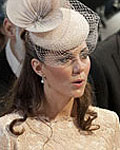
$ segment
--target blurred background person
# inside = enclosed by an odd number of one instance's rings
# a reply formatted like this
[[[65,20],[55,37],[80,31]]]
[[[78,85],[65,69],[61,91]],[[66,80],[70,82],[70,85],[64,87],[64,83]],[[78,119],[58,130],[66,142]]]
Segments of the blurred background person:
[[[93,10],[100,16],[101,20],[101,24],[99,26],[99,40],[97,41],[101,41],[105,39],[109,36],[115,33],[119,29],[120,19],[119,20],[120,16],[120,0],[102,0],[98,1],[94,0],[78,0],[80,1],[91,8]]]
[[[0,97],[2,97],[7,94],[10,89],[12,86],[14,82],[19,75],[21,70],[22,62],[24,58],[24,50],[23,41],[20,39],[20,35],[22,31],[23,30],[17,27],[13,24],[10,21],[5,15],[3,23],[4,31],[8,39],[7,43],[6,44],[3,48],[0,53]],[[1,100],[0,98],[0,115],[4,114],[8,106],[8,103]],[[5,3],[3,4],[5,5]],[[5,6],[3,7],[5,8]]]
[[[120,0],[108,0],[105,5],[105,10],[104,14],[107,19],[108,19],[118,12],[120,9]]]
[[[0,0],[0,51],[4,48],[7,41],[7,36],[5,34],[3,26],[3,22],[5,15],[3,10],[3,6],[4,0]]]
[[[90,74],[92,77],[94,84],[92,82],[95,92],[96,99],[97,103],[96,104],[101,107],[104,108],[108,108],[108,109],[116,112],[119,116],[120,118],[120,29],[118,32],[112,35],[105,40],[99,43],[96,49],[91,55],[92,64],[91,65],[91,70]]]
[[[120,91],[119,93],[120,85],[120,26],[119,28],[120,21],[119,23],[120,14],[119,9],[120,11],[120,0],[106,0],[102,1],[102,0],[97,2],[93,0],[87,1],[89,0],[81,0],[82,2],[90,7],[98,13],[103,20],[105,24],[106,29],[104,29],[104,26],[100,26],[100,41],[97,46],[95,51],[91,54],[90,59],[91,57],[91,68],[89,78],[90,81],[94,90],[94,105],[96,105],[100,107],[115,111],[119,116],[120,118]]]

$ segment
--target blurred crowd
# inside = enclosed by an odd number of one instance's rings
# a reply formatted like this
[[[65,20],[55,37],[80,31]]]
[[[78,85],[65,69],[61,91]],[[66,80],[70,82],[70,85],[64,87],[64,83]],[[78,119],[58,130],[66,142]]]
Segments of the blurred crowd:
[[[102,0],[98,1],[94,0],[80,0],[80,1],[91,8],[92,10],[97,11],[98,11],[99,14],[99,11],[103,11],[104,17],[108,19],[109,18],[113,16],[114,14],[120,10],[120,0]]]

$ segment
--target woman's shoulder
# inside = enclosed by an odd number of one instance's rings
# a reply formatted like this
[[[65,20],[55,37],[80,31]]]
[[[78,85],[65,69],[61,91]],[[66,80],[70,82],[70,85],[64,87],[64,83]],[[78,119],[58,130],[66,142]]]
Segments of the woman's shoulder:
[[[98,115],[103,116],[107,116],[111,115],[115,117],[118,115],[113,111],[106,109],[93,106],[91,108],[95,110],[98,114]]]
[[[97,112],[97,119],[96,120],[101,123],[105,125],[107,124],[107,125],[115,127],[114,125],[119,124],[119,119],[117,114],[113,111],[112,111],[105,109],[97,107],[91,107],[92,110],[96,112]]]

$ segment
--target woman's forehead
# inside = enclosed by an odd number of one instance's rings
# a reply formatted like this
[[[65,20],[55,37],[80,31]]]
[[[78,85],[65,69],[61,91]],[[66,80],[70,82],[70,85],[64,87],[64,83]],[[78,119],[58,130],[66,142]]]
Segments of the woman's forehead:
[[[74,48],[70,50],[67,51],[72,52],[75,53],[73,52],[78,52],[82,51],[87,48],[87,46],[86,42],[83,42],[83,43],[75,48]]]
[[[59,55],[64,56],[69,54],[80,53],[81,51],[85,51],[83,50],[87,49],[87,47],[86,42],[83,42],[82,44],[76,47],[69,50],[55,51],[50,51],[49,50],[48,55],[52,55],[61,56]]]

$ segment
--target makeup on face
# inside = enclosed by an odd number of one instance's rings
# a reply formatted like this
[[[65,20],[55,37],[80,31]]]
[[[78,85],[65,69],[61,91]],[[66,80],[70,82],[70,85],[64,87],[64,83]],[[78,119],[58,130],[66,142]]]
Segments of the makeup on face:
[[[78,47],[70,50],[62,51],[49,51],[48,55],[46,52],[45,64],[49,65],[53,67],[66,67],[72,64],[76,59],[80,59],[82,61],[87,58],[88,55],[90,54],[86,44],[84,44],[84,46],[81,50],[81,46]]]
[[[53,57],[53,58],[52,62],[56,64],[56,60],[57,61],[61,62],[55,66],[51,66],[51,64],[45,65],[44,72],[45,70],[46,78],[47,78],[44,84],[46,85],[46,84],[52,89],[57,92],[65,95],[69,97],[76,96],[78,97],[82,95],[84,91],[85,86],[87,81],[87,78],[90,66],[90,61],[88,56],[89,54],[88,48],[87,48],[86,44],[83,44],[83,45],[76,48],[72,50],[66,51],[66,53],[62,53],[63,56],[61,56]],[[72,71],[75,69],[76,69],[77,66],[77,72]],[[49,62],[47,58],[46,56],[45,61],[47,60]],[[59,60],[62,59],[64,60]]]

